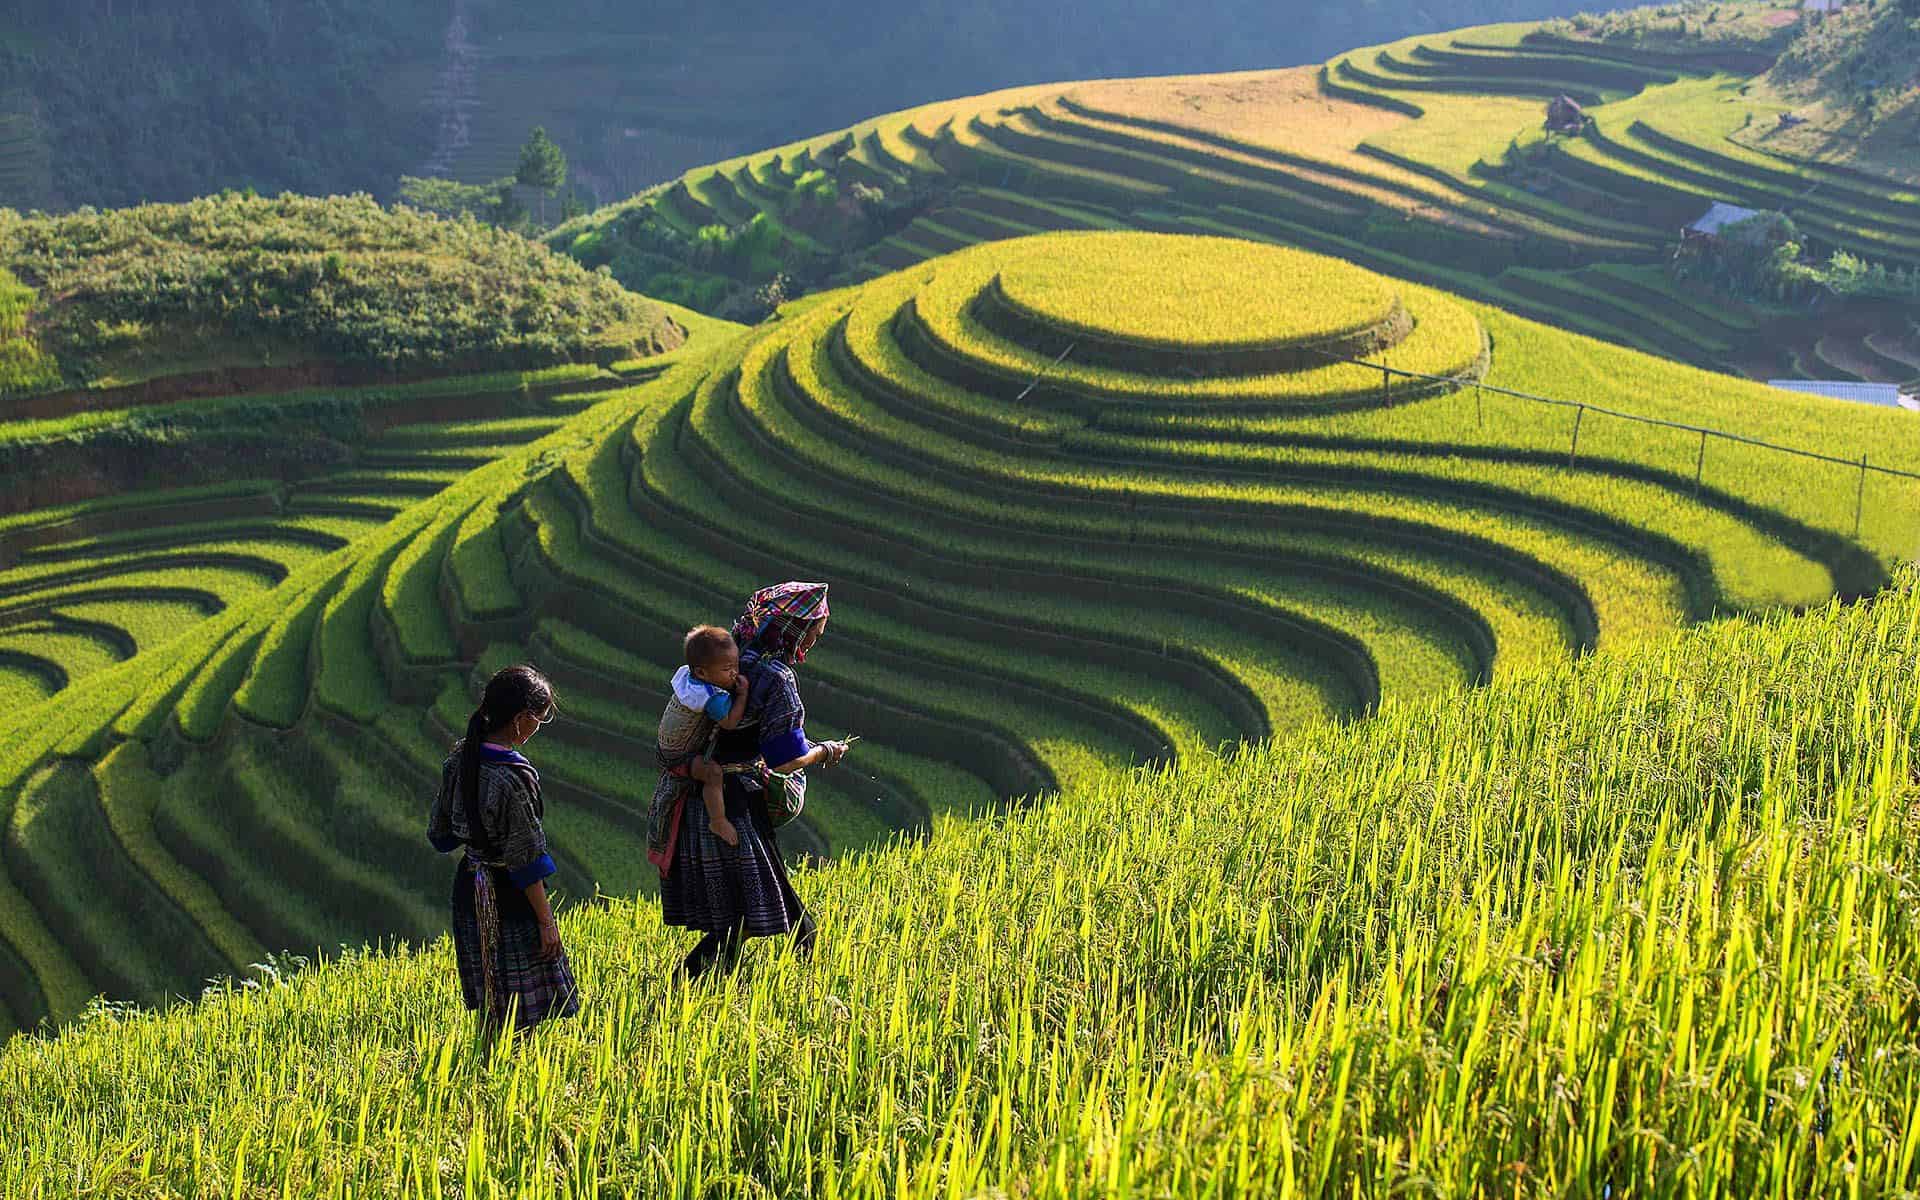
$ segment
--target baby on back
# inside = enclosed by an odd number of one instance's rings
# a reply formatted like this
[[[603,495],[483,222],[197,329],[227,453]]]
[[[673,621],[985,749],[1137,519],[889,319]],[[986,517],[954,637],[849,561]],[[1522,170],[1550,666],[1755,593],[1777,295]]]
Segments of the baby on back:
[[[684,643],[686,664],[676,671],[658,729],[657,750],[662,773],[651,806],[649,858],[664,875],[671,869],[682,804],[695,783],[700,787],[711,831],[731,847],[738,844],[738,834],[725,813],[722,769],[710,759],[710,746],[715,729],[734,729],[745,715],[748,678],[739,671],[740,652],[730,632],[715,626],[700,625],[687,632]]]

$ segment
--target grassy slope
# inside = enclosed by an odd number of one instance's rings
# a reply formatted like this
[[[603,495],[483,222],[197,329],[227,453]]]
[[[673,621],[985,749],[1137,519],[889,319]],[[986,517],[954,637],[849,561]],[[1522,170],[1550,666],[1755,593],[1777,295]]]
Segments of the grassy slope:
[[[1891,265],[1911,262],[1915,239],[1899,206],[1886,213],[1796,179],[1804,164],[1743,148],[1731,139],[1770,125],[1781,104],[1751,75],[1792,38],[1793,6],[1760,0],[1552,22],[1481,26],[1352,51],[1317,73],[1308,68],[1032,86],[933,104],[688,173],[676,184],[582,217],[550,235],[550,243],[661,290],[682,277],[702,305],[738,296],[774,264],[807,282],[860,280],[975,241],[1023,231],[994,223],[993,214],[1059,225],[1031,203],[1042,195],[1103,209],[1065,218],[1066,224],[1204,228],[1333,252],[1568,328],[1677,359],[1766,378],[1799,375],[1905,380],[1920,337],[1898,313],[1831,313],[1800,346],[1794,339],[1742,332],[1730,338],[1567,277],[1580,267],[1660,269],[1676,229],[1703,209],[1707,195],[1747,205],[1809,205],[1803,223],[1820,255],[1837,245]],[[684,232],[708,221],[740,222],[760,207],[788,223],[821,216],[788,188],[792,173],[825,169],[845,194],[855,182],[882,187],[895,204],[911,192],[932,198],[896,220],[827,238],[841,253],[823,258],[790,237],[756,260],[690,258],[671,271],[662,240],[625,232],[615,221],[641,205]],[[1541,126],[1544,97],[1570,89],[1601,119],[1594,141],[1560,139],[1548,148]],[[1674,164],[1645,163],[1639,128],[1688,143]],[[1713,323],[1733,302],[1692,285],[1677,302]],[[1747,163],[1716,186],[1715,156]],[[991,188],[1015,188],[1015,198],[982,196]],[[1773,174],[1756,190],[1750,170]],[[1815,357],[1824,333],[1834,352]],[[1895,183],[1859,183],[1870,193]]]
[[[421,954],[355,957],[261,992],[233,993],[187,1011],[93,1021],[56,1043],[14,1041],[0,1057],[0,1090],[20,1120],[0,1181],[11,1195],[52,1177],[197,1194],[330,1188],[597,1195],[607,1186],[676,1197],[735,1187],[817,1195],[1382,1193],[1414,1184],[1448,1194],[1880,1195],[1913,1186],[1920,1141],[1920,1051],[1906,1006],[1920,963],[1909,882],[1918,864],[1913,750],[1920,735],[1920,599],[1911,576],[1877,604],[1704,629],[1635,654],[1551,668],[1477,693],[1160,774],[1116,775],[1080,797],[998,820],[944,825],[929,842],[885,850],[798,877],[825,931],[810,967],[758,945],[740,981],[681,991],[663,979],[684,938],[662,931],[651,908],[623,904],[562,919],[588,1003],[581,1017],[492,1058],[464,1032],[445,942]]]
[[[230,194],[186,203],[27,218],[0,209],[0,291],[0,372],[0,396],[61,386],[115,387],[188,372],[329,362],[388,372],[529,367],[663,350],[677,344],[680,333],[654,304],[515,234],[400,208],[384,209],[365,196],[256,198]],[[22,336],[58,365],[59,379],[26,372],[18,363]]]
[[[1040,455],[961,443],[834,379],[832,357],[801,356],[803,387],[832,390],[796,404],[775,382],[782,341],[804,346],[852,295],[821,294],[740,344],[705,326],[671,374],[646,387],[583,397],[581,418],[490,422],[472,429],[474,462],[436,474],[431,499],[396,494],[378,522],[343,530],[351,545],[183,633],[178,643],[119,666],[101,662],[54,704],[20,711],[5,727],[0,779],[16,785],[50,756],[96,756],[102,723],[161,748],[173,724],[200,741],[240,718],[337,742],[320,711],[396,736],[416,769],[435,769],[444,731],[421,734],[421,712],[438,695],[457,726],[473,639],[456,607],[506,618],[483,635],[510,643],[537,617],[560,618],[624,648],[653,648],[638,671],[604,664],[595,650],[553,664],[557,678],[612,674],[609,712],[630,708],[664,671],[656,655],[693,614],[721,613],[754,584],[809,562],[851,601],[815,679],[889,706],[984,727],[1069,786],[1084,766],[1138,759],[1147,733],[1182,752],[1299,723],[1302,694],[1348,670],[1318,650],[1294,659],[1274,621],[1293,611],[1357,635],[1391,696],[1402,701],[1467,681],[1480,659],[1451,609],[1366,593],[1375,568],[1414,572],[1441,602],[1486,614],[1500,676],[1537,655],[1566,653],[1561,620],[1580,628],[1589,602],[1602,646],[1687,619],[1681,580],[1633,534],[1665,535],[1710,559],[1700,580],[1724,604],[1822,603],[1833,585],[1823,566],[1722,512],[1691,508],[1684,488],[1618,480],[1606,460],[1684,473],[1693,460],[1592,418],[1583,432],[1581,472],[1564,473],[1564,429],[1490,401],[1482,428],[1466,393],[1339,416],[1221,418],[1177,412],[1143,464],[1115,470],[1097,460],[1128,445],[1096,429]],[[624,892],[634,883],[618,857],[634,845],[633,793],[648,780],[648,732],[609,716],[550,731],[551,779],[573,786],[554,825],[563,863]],[[1719,393],[1710,376],[1486,312],[1506,381],[1531,386],[1529,371],[1553,371],[1568,388],[1628,380],[1637,395]],[[874,723],[843,700],[832,720],[918,762],[873,763],[883,786],[932,800],[942,781],[996,768],[977,746],[932,746],[914,728]],[[4,931],[59,1017],[78,1011],[93,987],[36,924],[35,903],[11,893]],[[1451,531],[1467,530],[1567,574],[1587,598],[1542,595],[1498,563],[1448,570]],[[1448,490],[1491,482],[1631,527],[1611,543]],[[1778,467],[1714,449],[1706,486],[1762,507],[1784,506]],[[1912,496],[1874,489],[1862,541],[1888,562],[1912,551]],[[1300,515],[1299,503],[1351,508],[1362,521],[1329,538],[1244,521],[1265,508]],[[1357,559],[1361,584],[1301,586],[1303,569],[1219,557],[1280,554]],[[1819,423],[1820,402],[1801,399],[1744,427],[1781,437]],[[1140,597],[1121,587],[1093,606],[1062,573],[1147,580],[1170,591]],[[996,387],[956,407],[979,432],[1020,413]],[[1825,406],[1859,440],[1902,414]],[[206,911],[252,920],[247,880],[229,881]],[[1344,464],[1408,475],[1395,494],[1338,475]],[[1441,542],[1373,535],[1363,519],[1388,513]],[[183,825],[158,832],[184,861],[214,842]],[[196,869],[162,867],[169,889],[200,904]],[[1140,656],[1205,654],[1206,680]],[[829,849],[864,842],[872,827],[822,825]],[[1813,468],[1791,492],[1851,501]],[[1846,538],[1852,512],[1789,513]],[[392,454],[435,441],[446,431],[394,430]],[[14,669],[8,690],[26,698],[43,694],[29,669]],[[79,545],[70,552],[112,567],[118,544]],[[1290,426],[1329,445],[1276,448]],[[31,587],[69,553],[55,546],[56,561],[22,567]],[[755,538],[735,528],[742,508],[764,515]],[[1216,624],[1212,596],[1233,605],[1240,624]],[[1139,515],[1114,510],[1115,488],[1144,503]],[[1549,464],[1504,463],[1509,452],[1542,451]],[[1125,544],[1136,536],[1169,548],[1141,557]],[[1009,794],[1033,789],[999,772],[992,785]],[[549,596],[543,574],[586,590]],[[1289,463],[1330,478],[1288,483]],[[1751,403],[1738,388],[1723,396],[1729,413]],[[1313,711],[1356,707],[1329,692]],[[1273,479],[1235,477],[1243,459]],[[1060,703],[1034,706],[1034,683]],[[1043,536],[1006,539],[1013,523]],[[1079,644],[1034,638],[1070,631]]]

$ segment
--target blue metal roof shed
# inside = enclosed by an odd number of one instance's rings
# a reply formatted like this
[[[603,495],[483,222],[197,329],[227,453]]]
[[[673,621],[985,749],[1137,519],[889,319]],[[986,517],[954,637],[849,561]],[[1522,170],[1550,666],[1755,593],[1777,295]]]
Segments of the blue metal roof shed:
[[[1887,383],[1868,383],[1849,381],[1783,380],[1769,380],[1769,386],[1800,393],[1818,395],[1834,399],[1892,407],[1911,407],[1904,403],[1900,385]]]

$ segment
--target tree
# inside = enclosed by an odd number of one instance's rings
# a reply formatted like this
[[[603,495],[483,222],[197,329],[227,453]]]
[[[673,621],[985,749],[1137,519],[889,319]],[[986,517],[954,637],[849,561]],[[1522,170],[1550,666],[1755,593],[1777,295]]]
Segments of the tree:
[[[485,184],[471,185],[447,179],[414,177],[402,175],[398,189],[401,200],[414,207],[450,216],[469,214],[480,220],[496,224],[511,224],[519,208],[512,195],[512,188],[516,181],[513,177],[504,177]]]
[[[568,164],[564,153],[541,126],[535,126],[522,148],[515,178],[520,185],[540,190],[541,196],[540,221],[545,224],[544,200],[566,183]]]

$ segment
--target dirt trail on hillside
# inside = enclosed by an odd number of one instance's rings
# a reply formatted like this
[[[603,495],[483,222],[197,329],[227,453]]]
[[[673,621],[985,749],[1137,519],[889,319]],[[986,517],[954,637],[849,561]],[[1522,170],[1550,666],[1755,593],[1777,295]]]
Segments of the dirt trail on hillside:
[[[444,39],[445,60],[427,100],[428,107],[437,117],[437,132],[434,152],[422,166],[422,174],[429,177],[450,175],[455,160],[471,143],[471,117],[477,106],[477,55],[469,37],[468,0],[452,0],[452,10]]]

